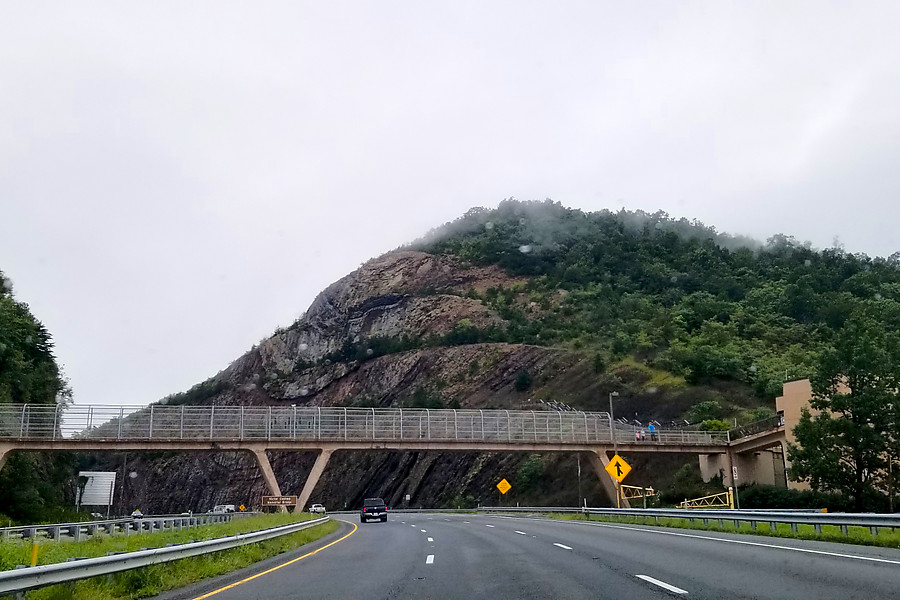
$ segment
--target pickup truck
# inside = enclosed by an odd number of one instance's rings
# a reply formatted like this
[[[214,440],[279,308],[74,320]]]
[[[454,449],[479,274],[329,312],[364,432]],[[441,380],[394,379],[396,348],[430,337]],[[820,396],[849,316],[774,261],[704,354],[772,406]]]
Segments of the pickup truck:
[[[383,499],[379,498],[368,498],[363,501],[363,506],[360,512],[360,522],[364,523],[371,519],[387,522],[387,510]]]

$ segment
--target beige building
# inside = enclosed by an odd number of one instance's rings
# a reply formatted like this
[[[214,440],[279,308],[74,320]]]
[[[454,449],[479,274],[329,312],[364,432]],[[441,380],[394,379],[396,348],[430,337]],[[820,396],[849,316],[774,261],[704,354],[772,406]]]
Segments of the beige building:
[[[737,450],[731,453],[730,459],[733,468],[729,474],[729,456],[724,454],[714,455],[699,455],[702,476],[707,481],[717,476],[722,476],[724,484],[729,487],[735,484],[732,475],[736,472],[738,485],[753,484],[771,485],[793,489],[809,489],[808,484],[788,480],[787,474],[790,464],[787,455],[787,444],[796,442],[792,431],[800,419],[803,407],[809,408],[812,392],[810,380],[805,378],[784,382],[783,387],[783,394],[776,398],[776,408],[783,430],[779,436],[770,436],[757,446],[743,451]],[[817,411],[810,410],[813,414]]]

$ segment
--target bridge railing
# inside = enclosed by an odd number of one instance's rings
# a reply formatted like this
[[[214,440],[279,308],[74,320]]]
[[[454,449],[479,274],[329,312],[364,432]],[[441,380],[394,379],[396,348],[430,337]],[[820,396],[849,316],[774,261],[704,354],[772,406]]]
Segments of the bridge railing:
[[[652,439],[648,434],[636,435],[634,430],[616,425],[612,429],[606,412],[580,412],[444,409],[398,409],[319,407],[246,407],[153,405],[146,407],[75,405],[66,408],[36,405],[1,405],[0,410],[0,439],[43,440],[233,440],[364,441],[460,441],[502,443],[611,443],[613,433],[619,443],[710,445],[727,445],[727,433],[680,430],[658,430]]]
[[[731,429],[729,433],[730,440],[735,440],[752,435],[775,429],[784,425],[784,418],[781,414],[776,416],[770,417]]]

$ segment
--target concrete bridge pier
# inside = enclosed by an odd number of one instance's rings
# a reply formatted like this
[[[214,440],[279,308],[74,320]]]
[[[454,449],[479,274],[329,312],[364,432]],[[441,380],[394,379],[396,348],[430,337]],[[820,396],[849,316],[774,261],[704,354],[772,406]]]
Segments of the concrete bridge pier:
[[[609,457],[606,450],[598,450],[587,453],[591,464],[610,500],[614,507],[616,503],[617,489],[615,483],[606,470],[606,467],[609,463]],[[630,503],[626,498],[621,498],[621,508],[630,508]]]
[[[334,450],[329,448],[323,448],[321,452],[319,453],[298,499],[297,506],[297,510],[299,511],[304,509],[311,496],[316,484],[321,476]]]
[[[9,444],[0,444],[0,471],[2,469],[12,450],[13,450],[13,446]]]
[[[249,449],[256,459],[262,473],[264,479],[269,489],[270,494],[274,496],[282,496],[281,491],[267,455],[264,447],[257,447]],[[281,506],[280,508],[282,512],[287,512],[287,507]]]

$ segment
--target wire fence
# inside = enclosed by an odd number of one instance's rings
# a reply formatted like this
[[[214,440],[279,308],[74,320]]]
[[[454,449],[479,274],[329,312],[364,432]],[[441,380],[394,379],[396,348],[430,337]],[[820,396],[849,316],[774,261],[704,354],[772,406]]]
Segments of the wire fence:
[[[588,443],[609,444],[613,442],[671,445],[728,445],[728,432],[656,429],[653,433],[612,422],[606,412],[517,411],[509,410],[339,408],[335,407],[241,407],[152,405],[148,407],[77,405],[67,407],[39,405],[0,405],[0,439],[35,440],[81,439],[90,440],[207,440],[216,441],[249,440],[350,441],[459,441],[505,443]]]

